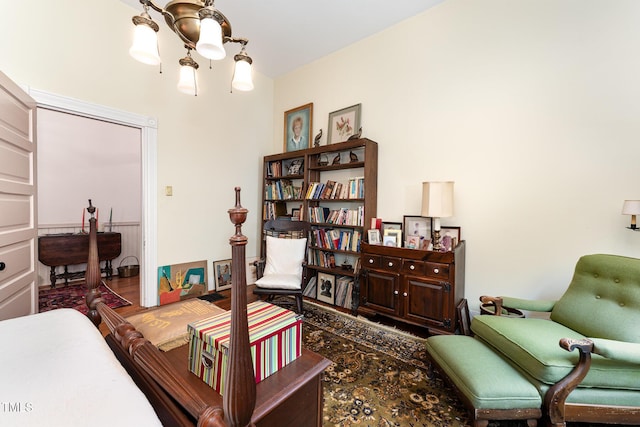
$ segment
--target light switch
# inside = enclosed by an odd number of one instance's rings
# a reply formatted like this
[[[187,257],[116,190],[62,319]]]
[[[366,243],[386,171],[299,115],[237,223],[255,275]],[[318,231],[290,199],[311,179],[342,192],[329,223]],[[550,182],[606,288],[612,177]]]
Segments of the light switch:
[[[173,190],[172,186],[166,186],[165,191],[165,195],[168,196],[172,196],[173,194]]]

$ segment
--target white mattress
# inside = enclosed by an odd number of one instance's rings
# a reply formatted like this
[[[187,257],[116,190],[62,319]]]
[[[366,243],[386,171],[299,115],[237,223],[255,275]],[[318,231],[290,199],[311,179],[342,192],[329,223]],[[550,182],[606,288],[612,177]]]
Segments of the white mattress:
[[[98,330],[84,315],[73,309],[59,309],[47,312],[0,322],[0,426],[106,426],[161,426],[160,422],[148,401],[112,353]]]

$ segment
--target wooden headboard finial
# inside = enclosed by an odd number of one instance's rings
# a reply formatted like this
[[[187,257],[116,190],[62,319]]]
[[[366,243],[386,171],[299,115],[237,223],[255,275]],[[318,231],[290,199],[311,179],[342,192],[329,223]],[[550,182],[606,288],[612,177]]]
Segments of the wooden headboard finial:
[[[93,215],[96,208],[92,206],[90,198],[87,210],[92,216],[89,220],[90,230],[88,258],[87,269],[85,276],[86,282],[87,292],[85,297],[86,303],[89,309],[87,315],[97,327],[101,322],[101,318],[96,308],[98,302],[102,302],[101,294],[99,287],[101,280],[101,273],[99,263],[99,256],[97,244],[97,239],[96,220]]]
[[[256,387],[248,332],[246,268],[245,249],[248,240],[242,233],[241,227],[247,217],[248,210],[242,207],[240,203],[240,187],[235,187],[236,203],[234,208],[228,210],[231,222],[235,225],[235,234],[229,239],[232,250],[232,262],[234,266],[232,277],[231,308],[232,312],[228,363],[225,383],[234,385],[223,396],[223,405],[225,420],[230,427],[243,427],[251,425],[251,418],[256,402]]]

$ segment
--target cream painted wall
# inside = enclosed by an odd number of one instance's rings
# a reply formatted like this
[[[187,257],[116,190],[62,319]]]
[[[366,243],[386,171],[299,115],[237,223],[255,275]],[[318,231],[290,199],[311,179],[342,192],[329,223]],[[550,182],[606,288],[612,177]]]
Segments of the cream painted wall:
[[[283,112],[308,102],[314,102],[314,136],[321,127],[326,141],[328,113],[361,102],[364,136],[379,142],[378,215],[388,221],[401,221],[403,216],[420,213],[421,182],[431,180],[455,180],[455,217],[442,219],[443,225],[460,225],[467,244],[466,294],[473,312],[480,294],[507,295],[535,298],[557,298],[566,288],[578,256],[591,253],[610,253],[640,257],[640,234],[626,229],[630,217],[620,215],[623,199],[640,197],[639,137],[640,133],[640,55],[640,2],[633,0],[447,0],[435,8],[276,80],[275,88],[273,152],[281,151]]]
[[[56,94],[156,118],[158,123],[158,265],[206,259],[210,261],[231,258],[228,239],[234,232],[226,210],[235,205],[234,186],[242,186],[242,203],[250,212],[244,232],[249,238],[247,256],[256,254],[256,239],[261,212],[261,156],[271,152],[273,81],[258,73],[254,75],[255,91],[230,93],[233,54],[210,70],[204,60],[200,61],[200,91],[197,97],[185,96],[176,91],[178,61],[186,52],[178,40],[160,20],[160,50],[164,61],[162,75],[157,68],[143,65],[130,58],[128,54],[133,28],[131,17],[142,12],[115,0],[60,0],[55,2],[37,0],[13,3],[0,18],[0,69],[19,84]],[[163,188],[168,185],[173,186],[173,197],[165,197]]]

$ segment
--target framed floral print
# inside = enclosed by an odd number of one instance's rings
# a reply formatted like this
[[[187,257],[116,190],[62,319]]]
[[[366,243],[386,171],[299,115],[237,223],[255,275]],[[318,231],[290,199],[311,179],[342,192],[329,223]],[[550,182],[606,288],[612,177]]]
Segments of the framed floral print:
[[[329,113],[328,131],[327,144],[333,144],[345,141],[351,136],[358,132],[361,122],[361,103]]]

